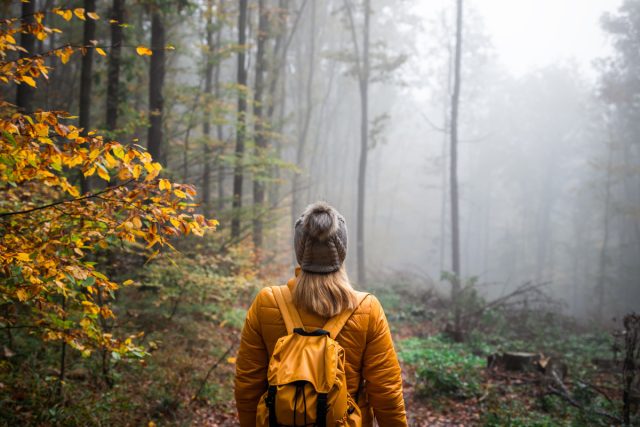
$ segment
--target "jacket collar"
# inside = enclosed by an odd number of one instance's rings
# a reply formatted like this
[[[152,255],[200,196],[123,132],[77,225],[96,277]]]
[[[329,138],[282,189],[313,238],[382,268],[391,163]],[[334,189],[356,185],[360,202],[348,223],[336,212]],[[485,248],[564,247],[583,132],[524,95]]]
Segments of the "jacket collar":
[[[297,278],[298,278],[301,272],[301,268],[300,266],[296,266],[295,271],[295,276],[288,280],[287,285],[289,288],[292,293],[297,283]]]

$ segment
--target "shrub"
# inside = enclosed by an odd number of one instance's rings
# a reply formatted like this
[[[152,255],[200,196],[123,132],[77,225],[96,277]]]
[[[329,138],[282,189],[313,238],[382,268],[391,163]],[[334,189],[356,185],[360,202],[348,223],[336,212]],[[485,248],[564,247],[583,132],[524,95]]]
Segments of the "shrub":
[[[481,369],[484,365],[485,360],[469,352],[464,345],[453,343],[441,336],[434,336],[425,339],[411,338],[400,343],[399,357],[405,362],[415,367],[416,389],[421,396],[450,396],[462,398],[466,398],[479,393],[481,378]]]

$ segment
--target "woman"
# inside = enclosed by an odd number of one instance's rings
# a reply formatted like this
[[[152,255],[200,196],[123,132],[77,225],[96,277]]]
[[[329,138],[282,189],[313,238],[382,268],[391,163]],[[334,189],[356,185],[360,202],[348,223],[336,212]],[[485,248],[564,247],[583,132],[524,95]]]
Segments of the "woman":
[[[329,319],[347,310],[354,311],[335,339],[345,349],[345,366],[348,393],[356,399],[362,413],[362,426],[372,426],[374,416],[381,427],[407,426],[402,390],[401,372],[394,349],[388,324],[380,303],[373,295],[369,295],[357,305],[358,301],[346,274],[343,263],[346,256],[347,242],[347,231],[344,219],[335,209],[322,201],[309,206],[295,224],[294,249],[299,266],[287,285],[304,327],[309,330],[321,329]],[[268,287],[261,290],[249,309],[243,330],[236,368],[235,395],[241,427],[255,426],[257,406],[261,397],[267,390],[267,368],[277,340],[287,334],[284,320],[277,303],[273,288]]]

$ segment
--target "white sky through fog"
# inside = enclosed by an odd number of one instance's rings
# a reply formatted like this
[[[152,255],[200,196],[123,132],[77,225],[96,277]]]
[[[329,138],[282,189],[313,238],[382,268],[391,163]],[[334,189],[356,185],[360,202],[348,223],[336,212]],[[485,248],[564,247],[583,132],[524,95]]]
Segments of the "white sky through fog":
[[[611,52],[605,35],[600,28],[600,17],[605,12],[616,12],[623,0],[465,0],[465,6],[474,8],[483,19],[486,31],[490,36],[500,61],[514,74],[521,75],[529,70],[543,67],[554,63],[575,60],[586,75],[590,76],[594,73],[590,63],[595,59],[607,55]],[[444,6],[455,7],[455,0],[417,0],[417,12],[426,17],[433,16],[434,11]]]

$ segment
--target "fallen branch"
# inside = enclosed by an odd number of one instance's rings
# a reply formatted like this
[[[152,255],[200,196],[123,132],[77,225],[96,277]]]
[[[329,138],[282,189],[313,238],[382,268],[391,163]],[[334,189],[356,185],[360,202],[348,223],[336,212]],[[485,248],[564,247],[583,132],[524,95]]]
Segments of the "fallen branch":
[[[482,314],[486,311],[493,308],[504,305],[511,300],[516,297],[535,292],[549,283],[546,282],[537,284],[533,284],[530,282],[526,282],[510,293],[487,303],[476,310],[465,314],[463,314],[463,319],[473,318]]]
[[[549,393],[560,397],[566,401],[572,406],[584,412],[590,412],[596,415],[604,417],[619,424],[623,423],[622,419],[605,411],[597,409],[587,409],[573,398],[566,386],[558,376],[556,372],[552,370],[551,373],[551,377],[558,388],[551,386],[548,387]]]
[[[223,354],[209,369],[206,375],[202,381],[197,391],[192,398],[192,402],[197,400],[202,392],[207,383],[210,376],[214,370],[218,367],[220,363],[225,360],[234,348],[238,341],[234,339],[234,340],[230,346]]]

